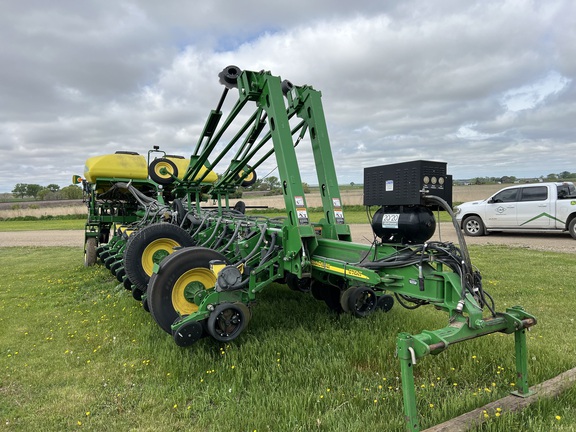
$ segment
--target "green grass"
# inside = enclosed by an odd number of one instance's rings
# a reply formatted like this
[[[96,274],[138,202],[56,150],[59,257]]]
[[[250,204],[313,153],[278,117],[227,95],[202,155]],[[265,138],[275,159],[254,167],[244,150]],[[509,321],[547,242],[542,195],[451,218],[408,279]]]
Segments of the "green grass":
[[[67,220],[63,219],[55,219],[39,220],[41,219],[23,221],[19,220],[15,221],[12,220],[8,221],[0,221],[0,231],[19,231],[42,230],[83,230],[87,219],[83,219],[71,219]]]
[[[394,356],[395,338],[399,331],[417,332],[446,326],[446,315],[428,307],[409,312],[397,305],[387,314],[379,313],[364,319],[330,313],[324,304],[275,284],[261,294],[250,325],[240,337],[227,345],[205,339],[187,349],[179,348],[103,267],[83,268],[80,248],[0,248],[2,286],[0,290],[0,425],[10,431],[96,430],[191,431],[308,431],[403,430],[401,392],[398,361]],[[539,318],[539,323],[528,335],[530,383],[544,381],[574,366],[576,347],[573,306],[576,302],[571,269],[574,264],[573,255],[486,246],[470,248],[473,261],[483,272],[485,288],[494,295],[499,311],[519,303]],[[423,359],[414,369],[422,428],[428,427],[507,395],[514,380],[513,336],[496,334],[453,346],[440,355]],[[543,431],[576,429],[576,392],[575,387],[554,400],[543,400],[521,413],[493,418],[479,430],[499,431],[504,430]]]

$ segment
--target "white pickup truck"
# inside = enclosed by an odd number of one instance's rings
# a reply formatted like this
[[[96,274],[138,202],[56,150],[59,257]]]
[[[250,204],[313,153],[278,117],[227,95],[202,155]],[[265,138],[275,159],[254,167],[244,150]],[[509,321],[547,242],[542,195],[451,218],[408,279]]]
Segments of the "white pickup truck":
[[[519,230],[544,231],[568,231],[575,240],[576,238],[576,189],[573,183],[565,182],[550,183],[520,184],[505,188],[485,200],[463,203],[455,208],[456,218],[464,233],[470,236],[479,236],[484,235],[491,231]]]

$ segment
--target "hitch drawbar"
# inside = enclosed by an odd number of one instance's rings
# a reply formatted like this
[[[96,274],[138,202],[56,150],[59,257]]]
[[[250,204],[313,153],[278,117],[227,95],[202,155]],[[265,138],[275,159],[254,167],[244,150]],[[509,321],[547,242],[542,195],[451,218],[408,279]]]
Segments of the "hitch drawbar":
[[[435,355],[444,351],[452,344],[497,332],[508,333],[514,333],[515,339],[516,377],[515,390],[511,394],[521,397],[529,397],[532,393],[529,388],[528,377],[526,330],[538,323],[535,317],[527,313],[520,307],[516,306],[507,310],[506,313],[499,313],[494,317],[484,319],[477,323],[477,328],[473,329],[466,324],[465,320],[457,319],[447,327],[434,331],[425,331],[417,335],[411,335],[407,333],[400,333],[397,337],[396,353],[400,361],[402,386],[404,405],[404,417],[408,431],[420,431],[417,411],[413,368],[418,360],[429,354]]]

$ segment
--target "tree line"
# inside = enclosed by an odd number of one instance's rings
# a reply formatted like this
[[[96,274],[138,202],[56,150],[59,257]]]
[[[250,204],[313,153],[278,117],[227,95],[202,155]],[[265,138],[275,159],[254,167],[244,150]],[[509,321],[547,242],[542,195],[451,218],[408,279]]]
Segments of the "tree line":
[[[572,180],[576,179],[576,173],[572,173],[568,171],[564,171],[560,173],[551,173],[546,176],[541,175],[540,177],[536,178],[518,178],[514,176],[490,177],[475,177],[470,180],[470,184],[483,184],[506,183],[514,183],[518,181],[534,180],[535,181],[541,180],[542,181],[554,182],[568,180]]]
[[[40,200],[82,199],[82,189],[76,185],[72,185],[62,188],[58,185],[52,184],[45,186],[35,184],[17,183],[12,192],[15,198],[23,198],[27,197]],[[272,193],[281,193],[281,185],[279,179],[274,176],[269,176],[263,179],[257,179],[255,183],[246,190],[265,191]],[[501,177],[475,177],[470,180],[470,184],[509,183],[513,183],[519,180],[526,180],[511,176],[503,176]],[[538,179],[545,181],[558,181],[576,179],[576,173],[572,173],[568,171],[564,171],[560,173],[551,173],[546,176],[540,176]],[[307,194],[310,190],[309,184],[303,183],[304,191]],[[350,185],[354,186],[353,181]]]
[[[82,190],[79,186],[72,185],[61,188],[56,184],[50,184],[46,186],[35,184],[17,183],[12,191],[13,197],[22,199],[26,197],[41,200],[51,200],[74,199],[82,199]]]

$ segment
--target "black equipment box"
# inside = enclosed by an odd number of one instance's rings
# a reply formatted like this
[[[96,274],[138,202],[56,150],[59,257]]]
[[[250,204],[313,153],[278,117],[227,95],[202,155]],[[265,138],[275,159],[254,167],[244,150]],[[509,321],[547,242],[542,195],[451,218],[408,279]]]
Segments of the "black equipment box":
[[[444,199],[452,208],[452,176],[446,174],[446,163],[430,161],[419,160],[416,161],[364,168],[364,205],[368,206],[377,205],[383,206],[390,205],[418,205],[423,204],[422,195],[432,195]]]

